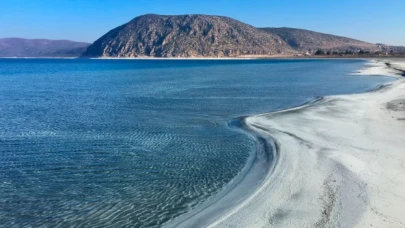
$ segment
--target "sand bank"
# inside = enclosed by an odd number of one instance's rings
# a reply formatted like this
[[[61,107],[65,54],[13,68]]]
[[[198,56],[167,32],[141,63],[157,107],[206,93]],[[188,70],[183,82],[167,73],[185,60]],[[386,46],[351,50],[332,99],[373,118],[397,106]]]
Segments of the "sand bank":
[[[245,119],[247,126],[263,136],[274,140],[277,154],[275,167],[258,188],[246,199],[223,215],[209,227],[372,227],[405,227],[405,79],[401,78],[377,90],[362,94],[326,97],[313,103],[292,109],[249,117]],[[389,76],[393,71],[384,64],[375,72],[369,71],[368,74],[381,75],[384,68]],[[393,60],[390,64],[405,70],[403,63]]]
[[[397,65],[402,63],[396,59],[396,63],[395,60],[382,60],[374,59],[376,60],[371,60],[367,63],[365,68],[361,69],[357,72],[353,73],[356,75],[365,75],[386,76],[390,76],[397,77],[397,76],[402,74],[401,69],[400,71],[401,66],[394,67],[390,64]]]

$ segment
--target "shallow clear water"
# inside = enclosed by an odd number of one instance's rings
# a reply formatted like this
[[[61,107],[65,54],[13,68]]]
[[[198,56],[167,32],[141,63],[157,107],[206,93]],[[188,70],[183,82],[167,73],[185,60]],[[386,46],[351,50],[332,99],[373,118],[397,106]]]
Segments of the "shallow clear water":
[[[1,59],[0,64],[0,223],[7,227],[39,226],[54,227],[58,225],[62,227],[140,227],[159,226],[170,219],[186,212],[222,189],[241,171],[255,147],[254,141],[245,135],[228,127],[227,123],[233,118],[244,115],[261,113],[300,104],[318,96],[361,92],[393,79],[384,77],[354,76],[349,75],[364,66],[365,62],[360,60],[209,60],[204,61],[178,60],[71,60]]]

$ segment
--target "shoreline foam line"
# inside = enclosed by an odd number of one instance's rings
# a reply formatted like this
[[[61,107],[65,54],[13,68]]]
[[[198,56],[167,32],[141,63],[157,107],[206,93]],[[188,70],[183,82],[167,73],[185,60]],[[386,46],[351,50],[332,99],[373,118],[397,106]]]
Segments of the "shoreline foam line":
[[[267,176],[258,189],[240,204],[233,208],[208,227],[357,227],[405,227],[405,141],[405,78],[399,79],[366,93],[325,97],[313,103],[281,111],[247,117],[244,122],[262,136],[272,137],[279,147],[278,163],[271,174]],[[405,64],[394,62],[386,66],[394,65],[405,70]]]

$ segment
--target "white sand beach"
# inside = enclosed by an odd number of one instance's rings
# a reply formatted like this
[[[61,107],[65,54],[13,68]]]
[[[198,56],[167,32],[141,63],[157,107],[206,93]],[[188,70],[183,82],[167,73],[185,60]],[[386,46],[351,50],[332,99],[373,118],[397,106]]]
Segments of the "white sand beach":
[[[258,189],[240,204],[231,209],[209,227],[405,227],[405,78],[399,79],[371,92],[361,94],[326,97],[314,103],[287,110],[248,117],[245,120],[248,126],[265,137],[274,139],[277,152],[276,164]],[[367,73],[378,75],[393,75],[393,70],[384,65],[375,61],[376,66],[369,68]],[[405,69],[405,61],[389,60],[390,64],[398,69]]]
[[[401,67],[401,61],[389,60],[389,59],[384,61],[374,60],[370,60],[366,67],[353,74],[356,75],[365,75],[384,76],[389,76],[396,77],[401,73],[398,69],[402,68]],[[387,64],[393,64],[393,66],[391,67],[387,67]],[[394,65],[398,65],[399,66],[394,66]]]

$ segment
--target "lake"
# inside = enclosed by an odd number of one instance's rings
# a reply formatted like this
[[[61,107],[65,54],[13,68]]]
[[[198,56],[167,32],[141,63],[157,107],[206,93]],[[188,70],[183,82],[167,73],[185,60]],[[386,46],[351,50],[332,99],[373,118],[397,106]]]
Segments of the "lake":
[[[352,75],[358,70],[365,67],[366,61],[360,60],[142,60],[41,59],[0,59],[0,223],[7,227],[41,226],[52,227],[158,227],[175,217],[188,212],[227,188],[233,180],[249,170],[244,169],[257,148],[256,140],[231,123],[237,117],[283,109],[301,104],[321,96],[364,92],[393,79],[386,77]]]

